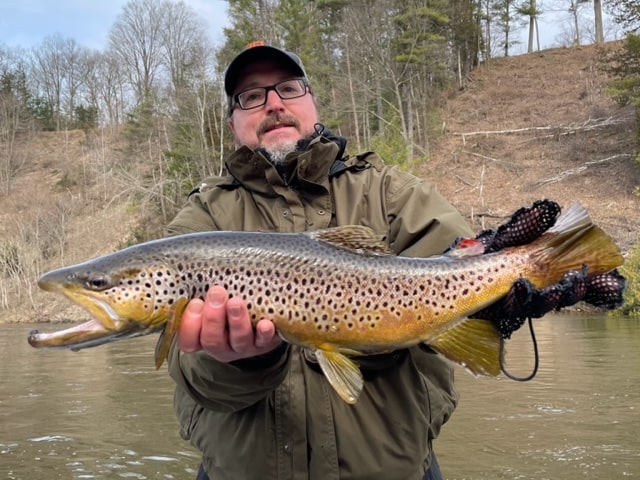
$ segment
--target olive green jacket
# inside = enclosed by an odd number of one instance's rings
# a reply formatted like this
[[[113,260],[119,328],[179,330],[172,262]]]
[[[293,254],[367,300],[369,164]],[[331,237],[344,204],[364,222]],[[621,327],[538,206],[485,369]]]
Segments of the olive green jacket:
[[[183,436],[202,452],[203,464],[212,480],[292,479],[331,480],[343,479],[390,480],[421,479],[429,465],[431,444],[455,408],[458,396],[454,388],[452,367],[436,355],[418,347],[360,360],[366,386],[355,406],[342,401],[326,381],[311,354],[295,346],[283,346],[263,357],[222,364],[204,353],[186,354],[173,347],[169,357],[169,373],[176,383],[175,408]],[[350,224],[363,224],[386,236],[391,248],[400,255],[427,256],[441,253],[457,237],[472,234],[462,217],[432,186],[393,167],[385,166],[373,152],[335,161],[339,146],[321,136],[312,141],[307,151],[290,154],[280,172],[261,154],[244,147],[233,153],[227,163],[230,176],[207,179],[168,227],[168,235],[211,230],[252,230],[296,232]]]

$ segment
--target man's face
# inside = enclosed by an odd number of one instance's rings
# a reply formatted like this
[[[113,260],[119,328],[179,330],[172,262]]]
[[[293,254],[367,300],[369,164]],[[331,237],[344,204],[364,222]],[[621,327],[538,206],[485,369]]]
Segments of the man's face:
[[[261,147],[268,150],[279,151],[283,146],[294,145],[300,139],[310,135],[314,130],[314,126],[318,121],[318,116],[315,104],[310,93],[298,98],[282,100],[274,90],[270,90],[267,94],[266,104],[249,110],[242,110],[237,104],[230,119],[230,125],[238,146],[245,145],[253,149]],[[243,73],[234,94],[255,87],[271,86],[277,83],[297,77],[270,61],[262,61],[251,64]]]

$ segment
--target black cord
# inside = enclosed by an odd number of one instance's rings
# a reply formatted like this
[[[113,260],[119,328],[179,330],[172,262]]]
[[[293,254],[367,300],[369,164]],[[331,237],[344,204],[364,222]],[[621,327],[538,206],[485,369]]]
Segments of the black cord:
[[[501,338],[500,347],[500,368],[504,375],[513,380],[523,382],[528,381],[532,379],[536,376],[539,366],[539,355],[537,341],[534,330],[532,318],[528,316],[529,329],[531,336],[533,346],[534,354],[534,366],[533,370],[530,375],[523,377],[518,377],[512,374],[507,370],[505,366],[504,351],[504,338]]]

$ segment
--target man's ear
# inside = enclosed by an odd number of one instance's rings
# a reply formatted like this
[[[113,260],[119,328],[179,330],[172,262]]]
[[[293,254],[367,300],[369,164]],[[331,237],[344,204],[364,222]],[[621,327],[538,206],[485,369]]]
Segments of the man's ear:
[[[233,118],[231,115],[229,118],[228,116],[228,124],[231,131],[234,137],[236,136],[235,128]]]

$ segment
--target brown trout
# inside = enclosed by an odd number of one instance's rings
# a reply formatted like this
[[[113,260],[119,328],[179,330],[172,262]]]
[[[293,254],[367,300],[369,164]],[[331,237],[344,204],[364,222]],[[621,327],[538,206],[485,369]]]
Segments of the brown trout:
[[[85,309],[95,318],[87,323],[51,334],[32,332],[28,338],[31,346],[79,349],[163,330],[156,349],[156,367],[161,367],[187,302],[194,297],[203,297],[211,284],[223,285],[231,295],[245,299],[253,322],[269,317],[284,341],[312,350],[329,382],[346,402],[355,403],[364,384],[360,370],[350,357],[391,351],[423,342],[448,359],[462,365],[473,374],[493,376],[500,374],[500,334],[494,322],[470,318],[475,312],[503,297],[517,279],[526,279],[539,289],[558,282],[566,272],[586,268],[590,276],[610,271],[624,263],[618,248],[609,236],[592,223],[586,210],[576,203],[560,216],[554,226],[530,243],[487,254],[456,249],[452,253],[426,259],[393,256],[381,237],[364,226],[347,226],[301,233],[275,233],[218,231],[183,235],[142,243],[111,254],[44,274],[37,282],[42,289],[61,293]]]

